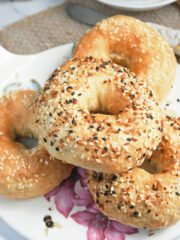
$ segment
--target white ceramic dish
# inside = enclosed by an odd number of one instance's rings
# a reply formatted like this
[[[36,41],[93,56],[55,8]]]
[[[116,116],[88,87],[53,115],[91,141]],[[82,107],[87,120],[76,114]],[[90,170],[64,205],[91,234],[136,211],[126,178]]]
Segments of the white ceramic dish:
[[[27,239],[32,240],[54,240],[58,239],[65,240],[86,240],[86,227],[79,225],[70,218],[67,219],[56,210],[53,199],[49,202],[43,197],[30,200],[20,201],[16,201],[0,197],[0,239],[13,240],[23,240]],[[19,82],[23,88],[31,88],[32,86],[31,79],[36,79],[42,85],[53,70],[71,56],[73,44],[67,44],[43,52],[38,54],[30,55],[19,55],[11,54],[1,47],[0,48],[0,89],[1,95],[4,87],[13,82]],[[180,222],[174,226],[161,230],[157,230],[153,236],[149,237],[148,234],[149,230],[140,230],[138,234],[126,236],[126,240],[147,240],[145,239],[153,240],[180,240]],[[177,70],[177,77],[173,88],[169,96],[170,108],[180,116],[180,103],[176,101],[180,96],[179,90],[180,88],[180,81],[177,80],[180,78],[180,64]],[[46,236],[44,231],[45,225],[43,221],[43,217],[49,214],[51,215],[53,220],[58,222],[62,225],[62,229],[54,228],[49,230],[48,236]],[[52,207],[54,210],[50,212],[47,208]]]
[[[111,7],[120,9],[130,11],[145,11],[159,8],[167,5],[173,2],[175,2],[175,0],[96,0]]]

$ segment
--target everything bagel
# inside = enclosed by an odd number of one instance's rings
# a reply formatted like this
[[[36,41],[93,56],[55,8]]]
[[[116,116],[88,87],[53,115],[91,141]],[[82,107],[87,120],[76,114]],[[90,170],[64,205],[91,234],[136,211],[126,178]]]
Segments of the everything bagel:
[[[157,149],[153,154],[150,160],[151,164],[155,169],[157,173],[152,174],[141,168],[135,168],[127,172],[120,175],[110,175],[88,171],[87,175],[88,177],[88,186],[99,209],[107,216],[125,224],[141,228],[163,228],[175,224],[180,218],[180,119],[176,120],[172,118],[167,117],[162,140]]]
[[[48,152],[54,157],[84,168],[111,173],[115,172],[120,173],[138,165],[141,165],[145,158],[150,155],[161,139],[161,132],[163,115],[161,109],[155,99],[151,90],[144,82],[137,80],[135,74],[130,72],[126,69],[112,62],[89,57],[84,59],[73,59],[68,61],[63,65],[54,71],[52,75],[46,83],[37,100],[35,110],[37,118],[36,122],[40,136]]]
[[[158,33],[146,24],[132,17],[120,15],[118,15],[106,19],[99,23],[84,35],[76,47],[73,56],[74,57],[83,58],[81,57],[91,56],[99,58],[110,59],[121,65],[128,67],[130,71],[135,72],[139,80],[146,80],[153,90],[158,100],[163,101],[167,96],[173,83],[175,76],[177,63],[173,52],[167,41]]]
[[[35,197],[43,195],[59,185],[61,181],[70,175],[72,169],[72,165],[63,164],[61,161],[51,158],[46,150],[38,144],[37,146],[31,149],[27,149],[20,143],[16,141],[16,136],[25,137],[31,137],[38,138],[34,122],[33,112],[32,111],[34,100],[37,94],[33,91],[29,90],[25,91],[17,91],[11,92],[0,100],[0,195],[15,199],[23,199]]]

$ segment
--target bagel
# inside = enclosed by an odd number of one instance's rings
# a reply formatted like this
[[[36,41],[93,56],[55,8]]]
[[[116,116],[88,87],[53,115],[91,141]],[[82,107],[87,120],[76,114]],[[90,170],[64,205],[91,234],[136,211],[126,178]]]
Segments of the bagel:
[[[154,174],[150,173],[143,169],[137,167],[125,173],[118,175],[98,173],[91,171],[87,171],[87,181],[89,189],[100,211],[109,217],[127,225],[140,228],[163,228],[175,224],[180,218],[180,119],[176,120],[167,116],[162,140],[159,145],[157,150],[153,154],[150,160],[151,165],[154,167],[156,172]]]
[[[135,72],[139,80],[146,80],[153,90],[159,101],[165,100],[172,86],[175,76],[177,63],[172,49],[166,39],[165,39],[148,25],[134,18],[129,16],[117,15],[103,20],[85,34],[76,46],[73,57],[82,58],[82,57],[91,56],[99,58],[110,59],[121,65],[128,67],[130,71]]]
[[[0,195],[15,199],[23,199],[37,197],[42,195],[48,192],[60,184],[61,181],[70,175],[72,169],[72,165],[63,164],[61,161],[51,158],[43,146],[39,145],[31,149],[27,149],[24,145],[16,141],[16,137],[33,137],[38,139],[38,137],[34,122],[33,110],[32,112],[34,100],[37,94],[33,91],[27,90],[22,91],[17,91],[11,92],[0,100]]]
[[[110,173],[120,173],[138,165],[141,165],[145,158],[150,155],[161,139],[161,134],[163,114],[160,107],[155,99],[151,90],[144,82],[137,80],[135,74],[130,72],[126,69],[110,61],[106,61],[89,57],[82,59],[74,59],[70,60],[65,63],[55,71],[46,83],[37,100],[35,110],[36,120],[40,138],[44,141],[44,145],[50,155],[54,157],[75,165],[83,167],[88,169]]]

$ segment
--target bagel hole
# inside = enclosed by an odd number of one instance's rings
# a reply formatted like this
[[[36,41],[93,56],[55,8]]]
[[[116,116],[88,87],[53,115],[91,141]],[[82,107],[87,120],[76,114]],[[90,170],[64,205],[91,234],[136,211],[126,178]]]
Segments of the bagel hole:
[[[24,145],[26,149],[31,149],[37,146],[38,144],[38,139],[31,137],[26,137],[16,136],[16,137],[15,141],[20,143]]]
[[[114,106],[112,103],[111,106],[108,107],[113,111],[108,111],[108,109],[102,109],[104,110],[100,109],[94,110],[93,111],[91,110],[89,111],[91,115],[97,114],[110,115],[114,115],[121,114],[123,111],[125,107],[124,106],[120,106],[120,109],[118,108],[117,107],[114,103]]]
[[[149,159],[146,159],[142,165],[138,167],[142,169],[143,169],[148,172],[152,174],[158,173],[157,172],[157,171],[151,164]]]
[[[110,55],[111,60],[117,64],[125,67],[129,69],[130,69],[130,58],[125,57],[123,53],[122,54],[114,53],[116,52],[111,52]]]
[[[98,110],[100,111],[90,111],[91,116],[92,115],[97,114],[110,115],[115,115],[107,110],[101,111],[103,110]]]
[[[109,115],[114,116],[112,115],[117,115],[122,114],[129,104],[128,102],[123,95],[121,91],[118,90],[120,89],[115,88],[117,89],[108,89],[108,90],[105,96],[99,96],[98,103],[99,103],[97,107],[96,108],[92,108],[91,105],[88,110],[89,110],[90,114],[96,114]]]
[[[107,105],[106,107],[102,99],[101,98],[100,96],[98,99],[98,106],[94,107],[95,106],[89,106],[88,109],[91,116],[95,114],[111,115],[114,115],[114,113],[110,112],[107,107]]]

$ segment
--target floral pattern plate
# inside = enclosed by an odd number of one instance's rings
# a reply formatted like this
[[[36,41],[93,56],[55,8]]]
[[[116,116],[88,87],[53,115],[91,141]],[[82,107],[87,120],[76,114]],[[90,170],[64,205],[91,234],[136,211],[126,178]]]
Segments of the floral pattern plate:
[[[136,229],[116,222],[109,219],[99,212],[94,203],[86,185],[85,169],[75,167],[70,178],[64,180],[62,184],[52,191],[44,196],[39,198],[28,200],[20,200],[16,201],[0,197],[0,240],[6,239],[7,240],[54,240],[58,239],[67,240],[105,240],[144,240],[148,239],[153,240],[180,240],[180,222],[174,226],[160,230],[153,230]],[[29,88],[38,90],[41,84],[41,87],[49,75],[55,68],[69,58],[72,54],[73,44],[67,44],[33,55],[17,55],[10,53],[1,47],[0,48],[0,95],[12,89],[22,88],[25,89]],[[180,116],[180,80],[180,67],[178,64],[177,75],[173,88],[165,105],[170,114]],[[53,221],[53,227],[48,229],[46,225],[47,219]]]

